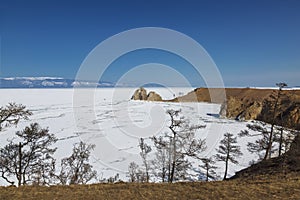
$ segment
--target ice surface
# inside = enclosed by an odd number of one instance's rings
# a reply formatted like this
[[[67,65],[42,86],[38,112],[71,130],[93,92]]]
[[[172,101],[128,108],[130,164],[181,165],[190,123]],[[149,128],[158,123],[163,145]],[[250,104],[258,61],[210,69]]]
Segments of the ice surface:
[[[55,146],[58,147],[55,157],[59,163],[62,158],[70,155],[74,143],[81,141],[95,144],[96,147],[92,155],[91,162],[101,178],[107,178],[119,173],[121,179],[128,180],[126,173],[129,163],[133,161],[141,165],[138,146],[138,139],[142,137],[146,138],[146,142],[151,143],[148,138],[154,135],[161,134],[168,131],[169,118],[164,112],[168,109],[181,109],[184,116],[193,124],[197,124],[206,125],[206,128],[197,130],[196,134],[198,138],[206,139],[207,149],[201,156],[205,157],[215,155],[215,149],[218,145],[224,133],[230,132],[236,135],[242,130],[246,128],[247,122],[240,122],[232,120],[217,118],[220,109],[220,105],[207,103],[179,103],[132,101],[130,99],[136,88],[99,88],[95,90],[89,89],[77,89],[76,101],[73,95],[74,89],[0,89],[0,105],[3,106],[10,102],[20,103],[26,105],[33,113],[29,121],[21,121],[17,127],[8,128],[0,133],[0,146],[4,146],[14,135],[15,131],[20,130],[30,123],[37,122],[43,127],[49,127],[50,132],[55,134],[59,140]],[[234,172],[248,166],[250,161],[257,158],[257,156],[249,153],[246,148],[247,142],[245,138],[238,138],[238,141],[242,148],[243,156],[239,159],[240,163],[236,165],[229,164],[229,175],[234,175]],[[191,88],[148,88],[147,91],[154,91],[158,93],[165,99],[170,99],[181,94],[185,94],[191,91]],[[218,166],[217,173],[222,177],[224,169],[224,163],[218,161],[217,166]],[[193,167],[196,171],[199,168],[200,161],[193,160]],[[87,103],[88,94],[93,94],[93,104]],[[6,184],[0,178],[0,184]],[[193,173],[197,178],[197,172]]]

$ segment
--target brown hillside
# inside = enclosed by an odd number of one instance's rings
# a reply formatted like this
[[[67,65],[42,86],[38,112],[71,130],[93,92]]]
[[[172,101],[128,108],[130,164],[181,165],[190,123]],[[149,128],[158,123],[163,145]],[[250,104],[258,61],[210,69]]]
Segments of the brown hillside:
[[[228,88],[224,89],[214,88],[198,88],[184,96],[173,99],[168,101],[175,102],[207,102],[218,103],[223,104],[220,114],[225,115],[229,118],[246,120],[250,120],[254,119],[271,123],[272,119],[272,115],[274,104],[274,99],[277,95],[278,90],[270,89],[263,89],[241,88]],[[281,97],[280,105],[276,114],[276,118],[275,120],[276,124],[280,125],[282,124],[287,127],[292,127],[300,130],[300,90],[283,90]],[[224,104],[224,98],[226,94],[226,104]]]
[[[202,102],[223,103],[223,99],[224,91],[227,98],[234,97],[240,99],[248,98],[252,100],[260,101],[264,99],[270,95],[271,93],[275,91],[276,90],[266,89],[262,89],[240,88],[209,88],[211,89],[205,88],[198,88],[184,96],[176,98],[170,101],[179,102],[191,102],[195,101]],[[297,91],[298,95],[300,95],[300,90],[294,90]],[[214,101],[210,100],[214,98]]]
[[[264,160],[247,168],[240,171],[236,173],[236,175],[232,177],[232,179],[239,178],[244,178],[242,179],[249,178],[255,178],[268,175],[274,176],[279,175],[285,175],[283,176],[294,174],[292,175],[299,176],[300,174],[300,135],[297,135],[291,146],[290,150],[285,154],[279,157],[273,158],[266,160]]]

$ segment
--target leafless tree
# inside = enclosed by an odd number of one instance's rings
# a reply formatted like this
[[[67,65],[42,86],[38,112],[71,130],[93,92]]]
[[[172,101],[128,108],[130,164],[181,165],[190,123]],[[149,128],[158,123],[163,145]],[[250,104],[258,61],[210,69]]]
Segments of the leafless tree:
[[[285,153],[289,150],[290,146],[294,139],[297,134],[299,134],[299,131],[282,127],[276,127],[277,130],[278,128],[278,132],[274,132],[276,133],[274,136],[274,141],[278,143],[278,156],[280,156],[284,153]]]
[[[129,179],[130,182],[138,182],[139,176],[138,178],[139,169],[139,165],[134,162],[131,162],[128,167],[128,171]]]
[[[145,167],[146,181],[147,182],[149,182],[149,177],[150,179],[149,173],[150,167],[148,159],[148,155],[151,151],[152,150],[150,146],[146,144],[143,138],[140,138],[139,144],[140,150],[141,151],[140,154],[141,157],[143,162],[143,166]]]
[[[56,137],[52,134],[49,133],[48,129],[41,129],[37,123],[33,123],[28,127],[21,131],[16,132],[17,138],[13,139],[5,147],[0,150],[0,166],[1,174],[2,178],[6,180],[9,184],[14,184],[14,180],[18,180],[17,181],[18,186],[23,185],[35,183],[36,184],[45,185],[50,183],[55,167],[55,161],[52,156],[57,149],[49,147],[57,141]]]
[[[212,157],[206,158],[201,159],[201,160],[203,164],[198,166],[202,167],[201,168],[205,170],[206,174],[206,181],[210,180],[208,179],[210,178],[214,179],[214,178],[213,174],[214,175],[216,174],[215,169],[218,167],[214,166],[215,162],[213,158]]]
[[[271,117],[271,125],[269,129],[267,124],[263,122],[254,122],[251,124],[247,124],[247,128],[258,133],[250,134],[248,130],[244,130],[239,134],[241,137],[246,136],[254,137],[259,136],[259,138],[254,142],[248,142],[248,150],[252,153],[257,153],[261,159],[265,160],[271,158],[272,154],[275,150],[274,149],[274,142],[277,142],[279,145],[278,152],[281,156],[282,146],[284,141],[283,114],[280,106],[283,100],[282,97],[282,89],[288,85],[285,83],[277,83],[278,88],[276,94],[270,96],[271,100],[265,100],[266,107],[270,109],[266,110]],[[276,121],[279,117],[281,122],[281,127],[276,126]],[[264,152],[264,155],[261,155],[261,152]]]
[[[162,136],[158,136],[160,137],[154,137],[152,138],[154,142],[156,148],[155,157],[153,161],[152,159],[153,170],[153,174],[157,175],[156,176],[161,178],[162,182],[168,181],[167,180],[167,178],[170,173],[171,167],[170,169],[171,164],[171,160],[170,143],[169,145],[168,141],[164,141],[164,137]]]
[[[268,148],[269,140],[270,136],[270,132],[268,126],[265,122],[255,121],[254,121],[250,124],[248,124],[246,125],[248,130],[242,130],[239,134],[240,137],[257,137],[257,139],[253,142],[248,142],[247,147],[247,148],[249,152],[258,154],[259,157],[261,161],[261,159],[266,159],[267,157],[265,156],[269,153]],[[272,146],[271,152],[274,152],[274,146]],[[249,130],[254,131],[254,133],[250,133]],[[274,136],[273,139],[274,141]],[[273,140],[272,143],[273,145]]]
[[[268,141],[266,152],[264,159],[265,160],[269,158],[271,158],[272,146],[272,144],[274,140],[274,129],[276,121],[277,111],[278,113],[278,107],[280,103],[281,93],[282,95],[282,89],[285,87],[287,87],[287,84],[285,83],[277,83],[276,86],[278,86],[277,96],[275,98],[274,96],[274,101],[273,112],[272,119],[271,128]]]
[[[69,157],[63,158],[61,161],[61,170],[59,175],[57,176],[61,184],[65,185],[68,184],[85,184],[92,180],[96,178],[97,174],[97,172],[91,168],[93,166],[88,163],[91,152],[95,147],[95,145],[85,143],[81,141],[78,143],[74,144],[73,148],[73,152],[71,156]]]
[[[13,103],[9,103],[8,105],[4,107],[0,107],[0,131],[3,130],[4,127],[8,127],[13,125],[17,125],[21,119],[23,119],[27,120],[30,115],[33,113],[26,109],[26,106],[19,104]]]
[[[243,154],[242,153],[240,150],[240,146],[236,145],[237,143],[237,137],[233,137],[233,134],[229,133],[225,133],[224,136],[224,138],[220,141],[220,145],[218,149],[216,149],[218,153],[216,154],[216,158],[218,161],[222,161],[225,162],[225,167],[224,178],[222,179],[226,180],[228,169],[228,163],[230,162],[236,164],[238,164],[238,161],[235,159]]]
[[[167,114],[169,115],[170,119],[170,124],[168,128],[170,129],[170,133],[166,133],[162,138],[153,137],[153,140],[156,146],[160,146],[160,148],[165,148],[169,154],[168,157],[168,182],[173,182],[175,178],[175,174],[178,177],[185,175],[179,172],[184,171],[191,165],[190,164],[186,157],[192,157],[200,160],[199,154],[204,151],[206,147],[205,144],[205,140],[197,139],[195,137],[195,130],[206,127],[202,125],[190,125],[189,121],[183,117],[179,115],[182,110],[167,110]]]

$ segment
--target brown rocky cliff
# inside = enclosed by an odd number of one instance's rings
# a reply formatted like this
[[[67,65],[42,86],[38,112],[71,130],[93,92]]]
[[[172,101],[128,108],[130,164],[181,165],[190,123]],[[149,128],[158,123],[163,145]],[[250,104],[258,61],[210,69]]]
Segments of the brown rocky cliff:
[[[169,101],[176,102],[209,102],[223,104],[220,114],[226,115],[226,117],[235,119],[244,120],[251,120],[255,119],[269,123],[271,123],[273,118],[274,102],[274,97],[276,97],[278,90],[268,89],[237,88],[228,88],[224,89],[216,88],[198,88],[193,91],[181,97],[176,98]],[[283,124],[284,126],[289,127],[296,127],[296,129],[300,129],[300,90],[283,90],[279,104],[278,111],[275,115],[275,123],[279,125]],[[224,104],[224,96],[224,92],[226,95],[226,104]]]

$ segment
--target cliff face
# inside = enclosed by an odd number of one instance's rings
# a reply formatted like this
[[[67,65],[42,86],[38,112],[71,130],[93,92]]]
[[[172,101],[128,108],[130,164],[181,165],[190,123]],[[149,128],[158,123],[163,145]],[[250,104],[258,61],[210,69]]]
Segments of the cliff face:
[[[248,89],[253,91],[247,93],[243,96],[231,96],[229,92],[227,98],[226,117],[241,120],[254,120],[252,119],[263,121],[268,123],[272,123],[275,104],[275,99],[277,96],[278,90],[264,90],[263,95],[259,90],[256,94],[256,90],[252,89]],[[281,94],[275,114],[275,124],[293,128],[300,129],[300,91],[289,90],[281,91]]]
[[[170,101],[177,102],[207,102],[218,103],[223,104],[221,109],[220,114],[229,118],[237,119],[242,120],[254,120],[254,119],[266,122],[271,123],[273,119],[274,104],[275,100],[274,99],[277,95],[278,90],[268,89],[235,88],[228,88],[224,89],[214,88],[210,89],[206,88],[198,88],[184,96],[176,98]],[[300,90],[283,90],[278,106],[277,112],[275,114],[275,123],[279,125],[283,124],[284,126],[288,127],[292,127],[300,129]],[[224,102],[224,92],[226,96],[226,105]]]

